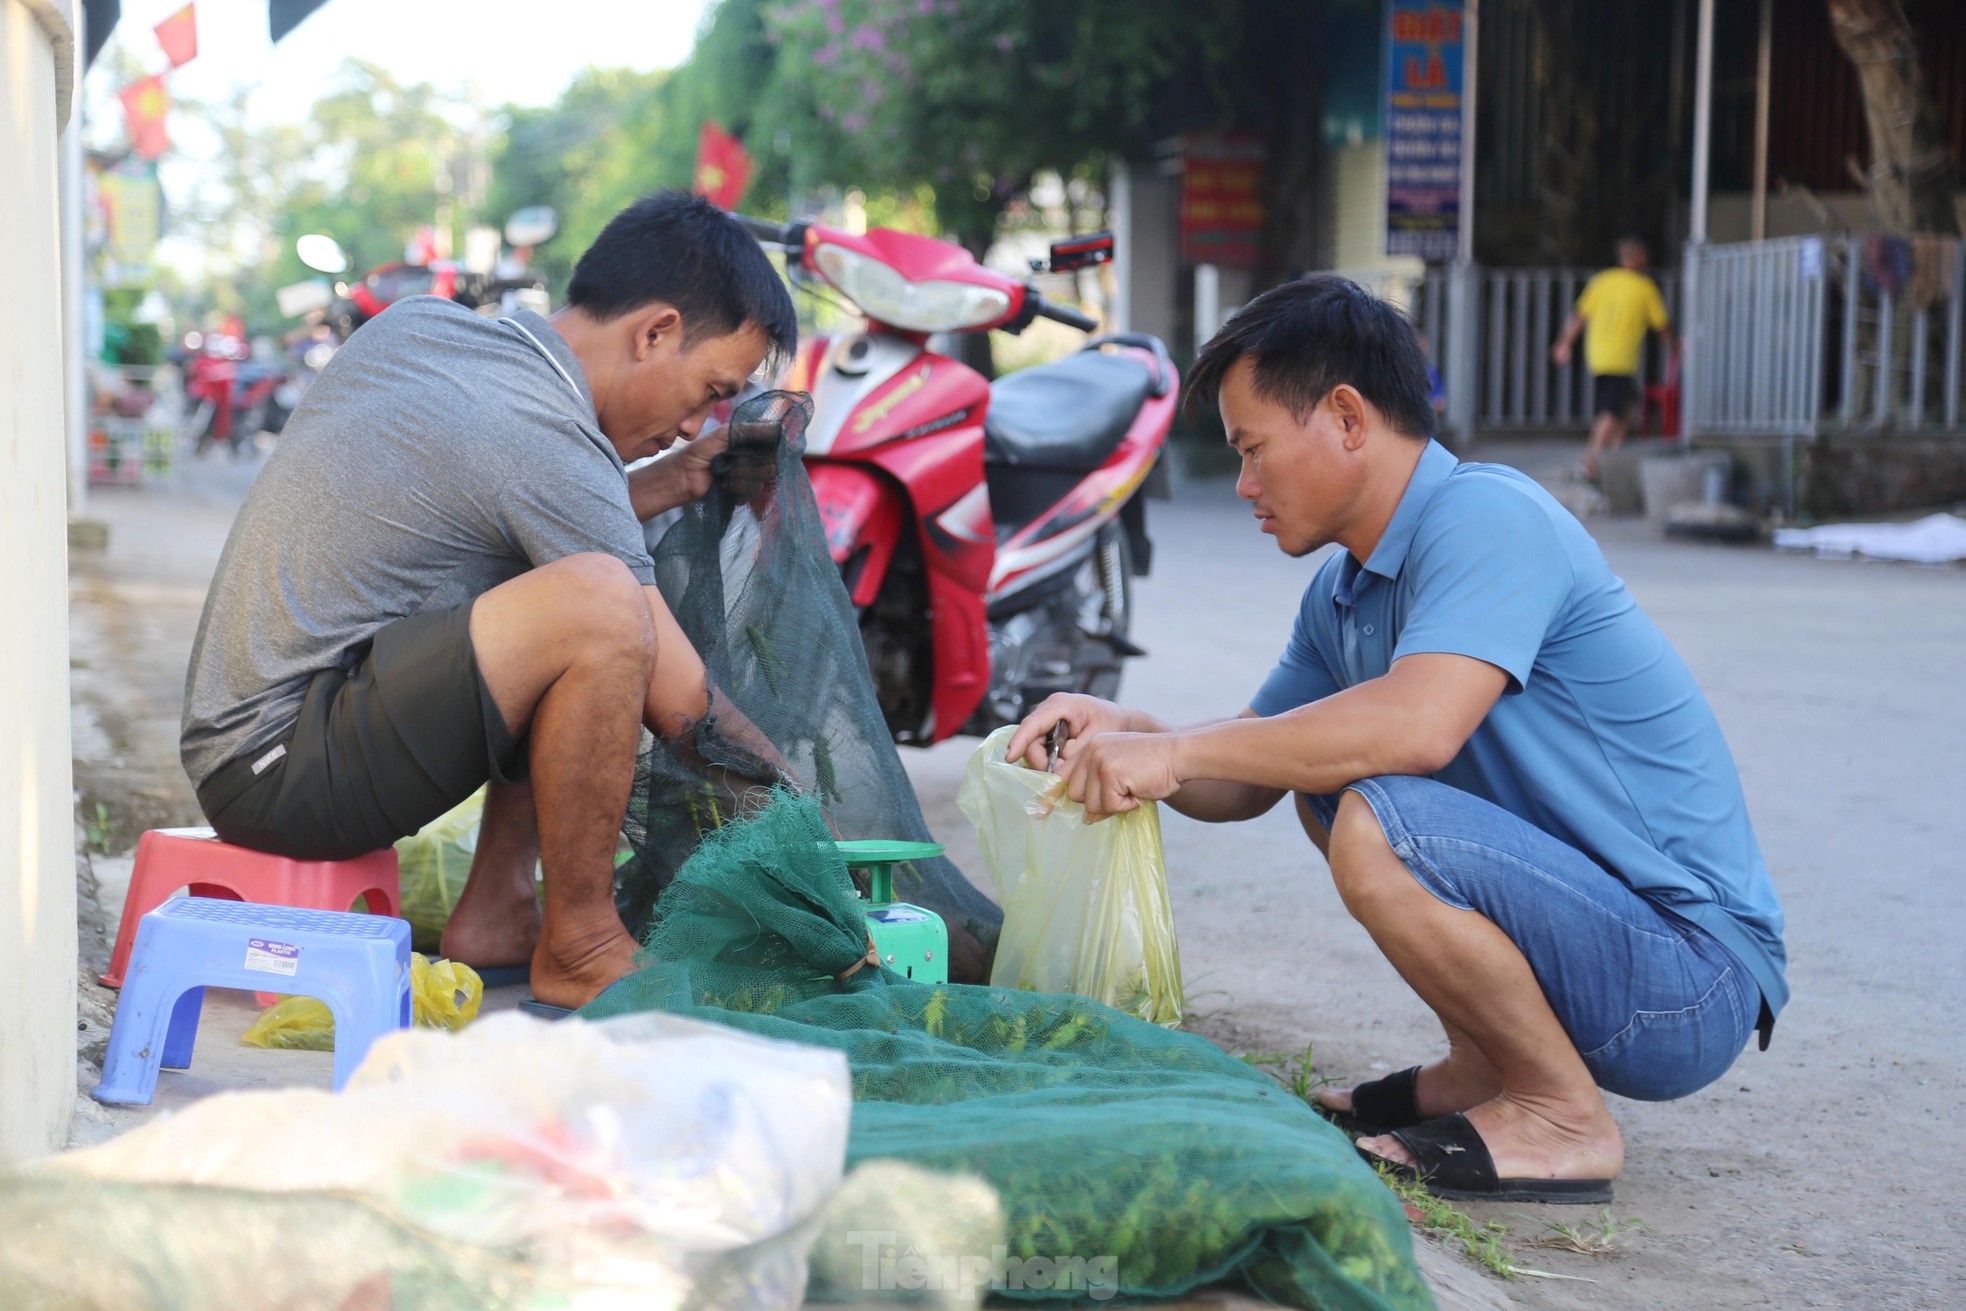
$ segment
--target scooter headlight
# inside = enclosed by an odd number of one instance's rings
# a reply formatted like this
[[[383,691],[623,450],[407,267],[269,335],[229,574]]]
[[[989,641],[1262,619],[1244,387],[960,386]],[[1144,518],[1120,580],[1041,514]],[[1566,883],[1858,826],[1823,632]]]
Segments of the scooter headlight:
[[[813,259],[825,279],[873,319],[903,330],[925,332],[954,331],[990,323],[1004,316],[1009,307],[1009,294],[999,289],[949,280],[910,281],[880,261],[836,244],[820,244]]]

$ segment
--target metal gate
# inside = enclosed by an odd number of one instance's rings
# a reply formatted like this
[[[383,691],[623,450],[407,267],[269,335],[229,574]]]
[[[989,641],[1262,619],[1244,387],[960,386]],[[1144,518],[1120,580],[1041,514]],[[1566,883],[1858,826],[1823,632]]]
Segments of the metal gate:
[[[1687,254],[1697,307],[1688,362],[1689,431],[1697,434],[1807,436],[1830,432],[1958,435],[1966,389],[1966,243],[1955,237],[1864,235],[1832,237],[1811,236],[1696,248]]]
[[[1691,248],[1687,255],[1694,307],[1685,373],[1688,431],[1706,434],[1805,436],[1815,432],[1822,409],[1826,271],[1825,239],[1813,236]]]

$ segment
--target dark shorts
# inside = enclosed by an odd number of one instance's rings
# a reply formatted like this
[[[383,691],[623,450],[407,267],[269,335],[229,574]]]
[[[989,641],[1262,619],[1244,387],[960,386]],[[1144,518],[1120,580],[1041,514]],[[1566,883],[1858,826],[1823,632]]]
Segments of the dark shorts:
[[[1761,993],[1744,963],[1705,930],[1659,907],[1577,850],[1491,802],[1427,777],[1381,776],[1350,785],[1371,807],[1394,853],[1424,888],[1449,906],[1478,913],[1499,927],[1525,956],[1549,1003],[1599,1087],[1636,1100],[1669,1100],[1687,1095],[1721,1077],[1755,1032]],[[1329,832],[1341,795],[1306,795],[1304,801]]]
[[[1626,417],[1631,409],[1636,392],[1636,379],[1627,375],[1601,375],[1594,375],[1594,414],[1599,415],[1609,414],[1620,418]]]
[[[297,720],[285,737],[221,767],[197,790],[200,803],[219,838],[235,844],[300,859],[342,859],[386,847],[451,809],[489,780],[523,777],[523,744],[511,735],[479,671],[469,634],[470,602],[452,609],[415,615],[384,626],[352,666],[318,673],[309,685]]]

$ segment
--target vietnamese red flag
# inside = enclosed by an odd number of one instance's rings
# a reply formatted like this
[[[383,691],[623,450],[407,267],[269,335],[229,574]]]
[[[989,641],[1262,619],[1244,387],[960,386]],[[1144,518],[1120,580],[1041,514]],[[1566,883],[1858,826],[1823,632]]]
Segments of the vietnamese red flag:
[[[739,141],[714,122],[706,120],[701,126],[693,189],[723,209],[731,209],[741,200],[750,180],[751,160]]]
[[[195,57],[197,52],[195,4],[189,3],[156,26],[154,30],[158,41],[173,68],[183,65]]]
[[[169,101],[163,78],[159,75],[151,75],[131,84],[118,94],[125,110],[129,133],[135,153],[144,159],[155,159],[170,147],[166,127]]]

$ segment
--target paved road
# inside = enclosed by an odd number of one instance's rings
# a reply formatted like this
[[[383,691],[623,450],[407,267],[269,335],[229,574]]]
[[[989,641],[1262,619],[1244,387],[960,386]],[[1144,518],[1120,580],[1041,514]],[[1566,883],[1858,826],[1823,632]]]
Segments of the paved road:
[[[1728,733],[1789,920],[1795,996],[1771,1052],[1745,1054],[1726,1080],[1677,1104],[1616,1103],[1630,1158],[1612,1215],[1642,1221],[1618,1257],[1594,1258],[1522,1248],[1527,1264],[1599,1282],[1517,1281],[1505,1293],[1528,1307],[1957,1307],[1966,1275],[1960,1056],[1966,1049],[1966,885],[1959,877],[1966,813],[1957,793],[1966,771],[1966,571],[1830,562],[1666,541],[1641,523],[1599,520],[1591,525],[1613,563],[1699,675]],[[1321,862],[1283,809],[1255,823],[1217,828],[1165,816],[1171,882],[1197,1028],[1236,1050],[1314,1050],[1319,1070],[1342,1080],[1427,1058],[1437,1042],[1427,1015],[1342,910]],[[125,834],[182,816],[189,790],[171,774],[183,664],[203,590],[235,502],[256,466],[194,465],[177,491],[99,496],[95,510],[114,525],[109,553],[75,559],[78,783],[86,801],[107,796]],[[1138,639],[1153,653],[1129,673],[1125,696],[1171,719],[1196,719],[1240,710],[1280,647],[1312,562],[1286,560],[1251,525],[1226,483],[1193,483],[1152,511],[1159,569],[1140,585]],[[905,755],[934,827],[975,875],[981,867],[952,797],[971,741]],[[1548,1217],[1524,1208],[1486,1208],[1530,1240]],[[1527,448],[1506,453],[1524,467],[1560,467],[1567,451]]]

